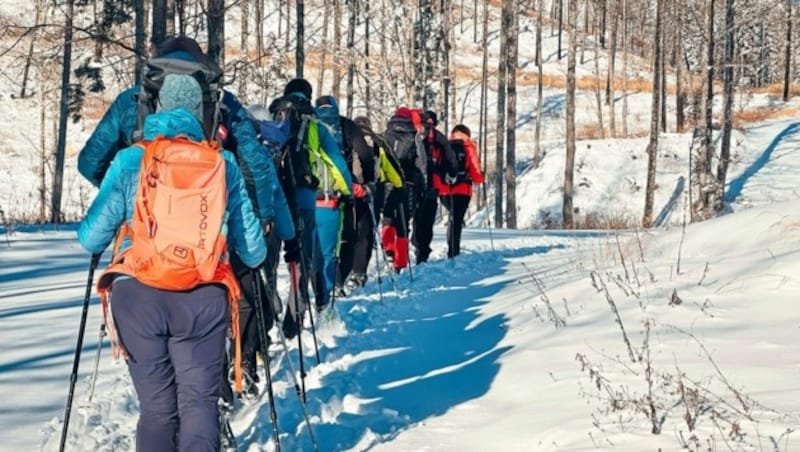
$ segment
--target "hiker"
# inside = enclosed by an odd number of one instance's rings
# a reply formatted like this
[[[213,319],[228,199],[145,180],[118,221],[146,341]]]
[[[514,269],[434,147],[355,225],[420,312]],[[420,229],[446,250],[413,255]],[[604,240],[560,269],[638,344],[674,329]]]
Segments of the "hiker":
[[[242,371],[244,379],[243,395],[245,400],[255,399],[259,393],[256,353],[260,352],[264,354],[269,350],[262,350],[258,327],[264,328],[266,340],[270,344],[272,339],[268,333],[283,310],[277,295],[277,270],[282,243],[284,247],[284,260],[288,263],[299,262],[299,241],[295,233],[294,223],[289,208],[277,211],[270,233],[265,236],[268,250],[267,257],[263,266],[266,278],[256,277],[242,265],[234,265],[240,271],[236,273],[242,285],[243,296],[239,306],[239,327],[242,340]],[[288,128],[280,127],[268,121],[259,121],[252,117],[252,110],[248,109],[254,127],[267,155],[275,162],[275,157],[288,139]],[[255,294],[253,290],[253,283],[259,284],[264,325],[259,326],[257,322],[258,317],[255,311]],[[223,391],[225,402],[232,403],[232,394],[230,390],[230,378],[225,378]],[[274,192],[283,194],[281,187]]]
[[[248,194],[265,236],[270,234],[276,216],[286,216],[288,209],[285,197],[278,183],[275,168],[258,141],[246,111],[233,94],[221,88],[221,69],[213,62],[209,60],[196,41],[186,36],[178,36],[164,42],[147,63],[142,85],[131,87],[119,94],[107,111],[79,154],[78,161],[78,171],[93,184],[99,186],[112,160],[119,149],[135,142],[141,133],[146,113],[154,111],[160,100],[159,89],[165,75],[175,73],[203,74],[201,86],[203,96],[201,121],[205,138],[218,140],[222,147],[229,150],[236,156],[243,173]],[[230,259],[237,277],[242,278],[240,282],[249,306],[253,304],[253,274],[234,253]],[[232,404],[232,396],[228,384],[223,384],[224,402]],[[227,370],[222,377],[227,379]]]
[[[427,261],[431,251],[430,245],[433,237],[433,229],[438,205],[437,190],[434,184],[434,178],[437,174],[455,178],[456,161],[445,135],[436,128],[438,121],[436,113],[429,110],[422,113],[422,134],[427,167],[425,189],[420,191],[417,200],[418,204],[414,214],[412,242],[416,250],[416,263],[419,264]]]
[[[142,141],[117,152],[106,169],[98,192],[78,230],[78,240],[90,253],[99,254],[111,243],[119,226],[125,232],[109,269],[99,278],[98,289],[107,308],[109,291],[113,292],[113,318],[105,318],[114,349],[124,353],[139,403],[140,414],[136,434],[136,451],[215,451],[220,449],[219,411],[220,377],[224,369],[226,336],[233,325],[234,338],[239,287],[225,256],[228,245],[248,268],[257,268],[267,255],[263,235],[234,156],[206,140],[202,124],[202,87],[190,75],[168,74],[162,82],[157,112],[144,118]],[[158,200],[171,198],[174,194],[184,200],[176,206],[166,206]],[[167,242],[169,257],[154,251]],[[168,191],[160,198],[155,192]]]
[[[386,143],[400,164],[404,176],[403,191],[389,191],[386,196],[381,231],[381,240],[387,255],[397,272],[409,264],[408,238],[407,233],[416,208],[418,195],[427,191],[427,159],[421,137],[418,133],[421,129],[421,114],[419,110],[414,110],[400,106],[389,120],[383,136]]]
[[[375,157],[375,169],[377,173],[377,181],[374,191],[368,195],[366,202],[367,214],[357,221],[357,236],[353,254],[352,275],[348,278],[347,283],[350,288],[363,287],[367,280],[367,268],[371,257],[375,236],[374,231],[380,218],[378,215],[382,212],[385,205],[385,198],[394,192],[393,201],[386,213],[388,218],[398,217],[396,199],[404,199],[403,184],[403,174],[400,164],[394,156],[388,145],[381,136],[372,130],[371,121],[366,116],[360,116],[353,119],[355,124],[359,126],[366,142],[371,148]],[[397,228],[395,230],[395,237],[390,246],[393,250],[396,246]],[[407,237],[406,230],[401,228],[402,237]]]
[[[289,140],[284,146],[281,161],[281,181],[290,198],[293,214],[300,239],[300,273],[292,283],[298,289],[290,291],[289,308],[284,318],[282,328],[287,338],[295,337],[302,326],[305,310],[309,306],[308,285],[309,280],[314,290],[316,309],[321,310],[328,304],[333,286],[335,267],[333,260],[340,222],[339,203],[342,197],[350,196],[352,188],[351,178],[335,140],[324,125],[319,124],[311,103],[312,87],[306,79],[293,79],[286,84],[282,97],[273,101],[269,108],[274,120],[289,122]],[[327,244],[324,252],[322,242]],[[330,264],[326,266],[326,255]]]
[[[336,270],[335,287],[337,295],[345,296],[345,285],[351,288],[362,286],[366,280],[366,269],[368,261],[355,262],[356,246],[371,247],[371,240],[367,243],[359,238],[365,236],[367,240],[372,234],[373,228],[370,211],[369,203],[375,190],[376,168],[376,155],[374,149],[365,141],[365,137],[360,127],[352,120],[339,114],[338,102],[334,96],[326,95],[320,97],[315,101],[317,117],[333,131],[334,138],[341,137],[341,149],[353,181],[353,196],[343,203],[342,210],[343,217]],[[359,255],[363,257],[365,250],[359,249]],[[350,272],[355,271],[351,281]]]
[[[474,143],[471,139],[471,131],[466,125],[458,124],[452,129],[449,139],[450,148],[456,158],[456,174],[454,178],[447,175],[434,174],[433,179],[438,192],[441,205],[448,211],[450,217],[447,230],[448,258],[452,258],[460,254],[461,234],[465,215],[472,196],[472,184],[481,184],[485,181],[481,170],[477,151]]]
[[[270,229],[276,210],[288,209],[283,192],[275,192],[279,189],[275,168],[261,148],[246,111],[234,95],[220,87],[221,70],[215,63],[209,60],[196,41],[186,36],[179,36],[165,41],[147,64],[158,64],[165,63],[173,66],[187,66],[192,70],[202,70],[214,77],[204,89],[204,114],[203,125],[206,138],[218,140],[224,148],[234,153],[243,172],[249,193],[257,215],[266,231]],[[116,152],[134,142],[136,134],[140,134],[143,118],[139,111],[152,112],[157,102],[157,86],[164,74],[169,73],[170,69],[161,66],[152,77],[144,76],[143,86],[135,86],[125,90],[117,96],[79,153],[78,160],[78,170],[92,185],[99,186]],[[222,94],[219,104],[214,100],[221,90]]]

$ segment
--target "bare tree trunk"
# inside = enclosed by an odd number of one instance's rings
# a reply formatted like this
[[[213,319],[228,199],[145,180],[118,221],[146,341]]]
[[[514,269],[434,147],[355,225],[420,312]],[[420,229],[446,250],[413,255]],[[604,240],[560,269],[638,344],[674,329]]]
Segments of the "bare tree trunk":
[[[734,0],[726,0],[725,29],[724,84],[724,101],[723,124],[719,165],[717,169],[717,195],[714,210],[718,212],[722,210],[724,203],[724,190],[730,155],[734,93],[734,79],[735,31],[735,19]]]
[[[73,0],[67,0],[65,9],[64,38],[64,47],[62,69],[61,91],[60,102],[58,136],[57,141],[55,166],[52,195],[51,218],[51,223],[60,223],[62,220],[61,206],[63,182],[63,176],[66,142],[67,125],[69,100],[69,90],[71,70],[72,37],[73,33],[73,15],[74,9]]]
[[[631,0],[622,0],[622,19],[623,35],[622,39],[623,47],[623,56],[622,93],[622,131],[623,137],[628,137],[628,115],[629,111],[628,106],[627,83],[628,77],[628,63],[630,50],[628,30],[628,2]]]
[[[291,12],[292,14],[291,5],[291,0],[286,0],[285,24],[285,48],[287,52],[290,50],[291,40]]]
[[[40,129],[40,158],[39,175],[40,189],[39,187],[40,203],[39,222],[44,224],[47,220],[47,190],[46,171],[48,159],[48,152],[46,144],[46,121],[47,103],[46,90],[40,88],[40,113],[39,117]],[[41,82],[44,77],[40,77]]]
[[[249,37],[250,33],[249,29],[250,5],[250,0],[240,0],[240,44],[242,53],[241,58],[243,63],[241,71],[238,75],[238,99],[245,104],[249,103],[247,84],[249,77],[249,69],[250,65],[249,56]]]
[[[557,59],[560,61],[562,57],[562,39],[563,17],[563,0],[555,0],[558,4],[557,10],[558,18],[558,36]]]
[[[543,98],[543,72],[542,49],[542,38],[543,14],[544,0],[538,0],[537,7],[536,56],[537,72],[537,107],[535,131],[535,142],[533,164],[533,168],[538,168],[542,158],[541,143],[542,110]]]
[[[683,61],[683,45],[682,41],[683,37],[683,10],[684,0],[678,0],[676,12],[676,24],[677,30],[675,34],[675,68],[676,92],[675,96],[676,108],[676,133],[683,133],[685,126],[685,114],[686,94],[683,85],[682,73]]]
[[[786,26],[785,58],[784,65],[784,76],[783,99],[784,102],[788,101],[790,93],[791,73],[791,66],[792,56],[791,52],[792,48],[792,29],[793,13],[792,0],[786,0],[787,15]]]
[[[608,73],[606,88],[606,103],[609,107],[609,125],[611,137],[616,137],[615,98],[615,89],[614,85],[615,79],[616,49],[617,50],[618,19],[619,15],[618,6],[618,0],[614,0],[612,6],[610,49]]]
[[[348,64],[346,85],[347,113],[347,117],[352,117],[353,107],[353,82],[355,71],[355,30],[358,13],[358,0],[348,0],[349,6],[349,16],[347,34],[347,56]]]
[[[643,227],[648,228],[653,227],[654,195],[658,146],[660,105],[661,100],[660,89],[662,72],[661,67],[663,63],[661,47],[662,27],[663,0],[657,0],[656,5],[656,22],[653,43],[654,43],[653,86],[651,113],[650,139],[647,147],[648,163],[647,180],[646,184],[644,213],[642,223]]]
[[[153,0],[151,14],[152,14],[151,35],[151,44],[154,48],[158,48],[163,43],[166,38],[167,28],[167,0]]]
[[[507,19],[505,30],[507,44],[507,94],[506,145],[505,180],[506,184],[506,227],[510,229],[517,229],[516,216],[516,176],[515,172],[516,162],[515,150],[516,136],[516,72],[518,60],[518,21],[519,9],[516,0],[504,0],[503,5]]]
[[[369,117],[371,113],[371,83],[368,81],[371,79],[370,56],[370,23],[371,19],[370,4],[369,0],[364,2],[365,9],[364,12],[365,21],[364,19],[364,76],[366,77],[367,83],[365,83],[365,95],[366,115]]]
[[[175,27],[176,3],[177,0],[167,0],[166,13],[166,31],[167,35],[175,35],[176,28]]]
[[[316,91],[318,95],[323,95],[323,85],[326,66],[326,61],[328,49],[328,39],[329,17],[331,13],[331,7],[330,0],[323,0],[323,5],[324,9],[323,16],[321,43],[321,51],[318,77]]]
[[[178,24],[178,34],[185,35],[187,30],[186,9],[185,4],[185,0],[175,0],[176,5],[176,13],[179,21]]]
[[[255,0],[255,21],[254,25],[256,38],[256,64],[259,68],[263,67],[264,47],[264,35],[263,31],[264,23],[264,0]]]
[[[24,66],[20,92],[20,98],[25,98],[27,95],[27,85],[29,77],[29,73],[33,58],[33,53],[38,34],[38,28],[41,22],[42,11],[41,10],[44,6],[41,0],[37,0],[35,16],[35,27],[31,34],[27,53]]]
[[[572,229],[574,225],[573,192],[574,188],[574,167],[576,150],[575,107],[576,78],[575,74],[576,66],[577,26],[578,7],[577,0],[569,0],[568,7],[568,26],[569,40],[567,62],[566,91],[566,152],[562,212],[562,221],[564,229]]]
[[[604,126],[602,94],[600,69],[599,68],[599,58],[598,43],[596,39],[593,42],[593,53],[595,73],[594,82],[595,86],[594,88],[598,119],[598,125],[600,130],[601,138],[605,139],[605,131]]]
[[[225,18],[225,4],[224,0],[208,0],[207,14],[208,49],[207,53],[210,60],[216,62],[220,67],[224,67],[224,54],[225,32],[224,22]]]
[[[500,50],[498,60],[497,84],[496,133],[495,172],[495,223],[496,227],[503,227],[503,200],[504,148],[505,134],[504,134],[506,115],[507,69],[508,37],[506,33],[500,33]],[[504,30],[507,30],[511,19],[508,16],[507,8],[502,8],[501,15],[501,22]],[[503,0],[504,3],[512,0]]]
[[[666,47],[663,42],[661,45],[660,68],[661,75],[660,76],[659,95],[661,96],[660,105],[660,124],[662,132],[666,133],[667,129],[667,117],[666,110],[667,104],[666,87],[667,83],[666,74]],[[661,38],[664,39],[665,35],[663,24],[663,18],[662,21],[662,25]],[[662,15],[666,12],[662,11]]]
[[[333,45],[334,49],[333,56],[333,69],[332,94],[338,99],[340,98],[341,84],[341,2],[344,0],[333,0]]]
[[[606,22],[607,8],[607,4],[606,0],[599,0],[601,4],[601,8],[599,36],[600,45],[604,50],[606,47]]]
[[[142,70],[144,62],[145,52],[145,21],[144,0],[134,0],[135,30],[135,45],[134,45],[136,53],[135,74],[135,82],[137,85],[141,83]],[[72,0],[68,1],[72,4]]]
[[[580,63],[581,65],[585,64],[585,50],[587,46],[589,31],[590,1],[589,3],[588,1],[584,3],[583,30],[581,34],[580,59]]]
[[[295,75],[296,78],[303,78],[304,70],[304,62],[305,58],[304,47],[305,42],[304,37],[305,30],[304,23],[305,11],[304,13],[305,0],[296,0],[296,37],[295,58],[296,62]]]
[[[486,174],[488,151],[488,142],[487,138],[488,132],[488,101],[487,101],[488,87],[488,2],[483,2],[483,9],[482,38],[482,47],[483,51],[482,58],[482,70],[481,87],[479,125],[480,130],[479,135],[479,145],[482,153],[481,158],[484,174]],[[481,188],[481,200],[478,206],[483,207],[487,206],[487,202],[486,183],[484,182]]]
[[[706,71],[706,94],[704,102],[704,124],[700,158],[697,163],[697,179],[699,184],[698,209],[701,213],[701,218],[708,218],[712,192],[710,176],[713,152],[712,145],[714,70],[715,61],[714,56],[715,37],[714,30],[714,0],[708,0],[708,7],[706,44],[707,48]]]

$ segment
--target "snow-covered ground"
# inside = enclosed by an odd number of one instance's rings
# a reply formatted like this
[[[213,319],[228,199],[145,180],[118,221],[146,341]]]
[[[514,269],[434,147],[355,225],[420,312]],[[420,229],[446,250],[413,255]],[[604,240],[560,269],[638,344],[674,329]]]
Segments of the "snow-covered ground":
[[[376,281],[336,305],[337,318],[319,323],[320,363],[316,365],[311,347],[306,347],[308,411],[320,450],[631,450],[679,450],[683,442],[717,450],[792,450],[800,423],[800,350],[800,322],[796,302],[800,295],[800,206],[796,186],[800,164],[798,125],[788,121],[765,124],[744,135],[740,170],[732,175],[733,213],[704,223],[678,228],[612,233],[601,231],[520,231],[466,229],[463,256],[447,261],[440,228],[431,262],[414,268],[413,283],[407,274],[397,276],[397,290],[384,280],[381,303]],[[1,450],[57,449],[87,272],[88,255],[76,244],[73,227],[61,230],[26,228],[0,238],[0,387],[4,400],[0,413]],[[136,402],[124,365],[112,365],[105,349],[94,399],[86,403],[96,346],[100,307],[92,300],[68,441],[72,450],[130,450],[135,429]],[[275,366],[275,386],[282,446],[287,450],[311,450],[311,444],[289,375],[288,357],[297,369],[298,355],[292,343],[292,352]],[[232,423],[243,451],[273,450],[268,409],[264,401],[244,407]],[[640,202],[640,193],[631,193],[626,202]]]

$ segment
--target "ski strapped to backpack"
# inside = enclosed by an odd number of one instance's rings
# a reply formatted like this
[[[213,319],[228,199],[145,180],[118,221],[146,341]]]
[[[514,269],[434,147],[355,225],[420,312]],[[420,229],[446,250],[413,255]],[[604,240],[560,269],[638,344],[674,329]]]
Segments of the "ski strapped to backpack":
[[[152,141],[138,143],[144,149],[131,220],[123,224],[114,245],[114,259],[98,280],[97,287],[103,306],[104,318],[112,345],[112,354],[115,359],[126,354],[117,338],[109,302],[114,277],[121,275],[133,277],[145,285],[162,290],[181,291],[190,290],[200,285],[216,283],[226,287],[231,310],[232,329],[235,342],[235,369],[237,390],[241,393],[241,349],[238,327],[238,304],[241,292],[228,258],[226,233],[227,210],[226,164],[217,142],[196,142],[184,137],[167,138],[160,136]],[[127,237],[131,245],[120,253],[120,246]]]
[[[220,108],[222,93],[222,71],[214,63],[194,61],[165,57],[147,59],[144,66],[140,92],[136,96],[138,108],[137,113],[137,126],[133,136],[133,142],[141,140],[145,117],[156,111],[158,103],[158,94],[167,75],[174,74],[190,75],[197,81],[202,90],[202,120],[205,137],[209,140],[215,140],[220,114]]]

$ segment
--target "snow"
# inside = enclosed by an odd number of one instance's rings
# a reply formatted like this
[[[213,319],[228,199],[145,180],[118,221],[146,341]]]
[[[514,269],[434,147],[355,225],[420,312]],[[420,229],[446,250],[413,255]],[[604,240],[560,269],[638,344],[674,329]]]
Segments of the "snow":
[[[315,363],[310,330],[304,331],[308,412],[319,450],[453,451],[470,450],[676,450],[692,435],[684,418],[686,407],[697,407],[695,440],[722,450],[791,450],[793,431],[800,427],[799,328],[796,301],[800,292],[800,204],[793,183],[800,166],[797,125],[790,121],[778,121],[751,128],[742,137],[740,187],[730,214],[700,224],[645,231],[516,231],[476,228],[465,229],[463,255],[447,261],[443,229],[437,227],[432,261],[414,268],[413,283],[407,273],[396,276],[396,290],[385,276],[380,293],[374,278],[363,290],[337,302],[335,318],[317,319],[321,363]],[[3,450],[57,449],[88,268],[88,255],[76,244],[74,225],[59,229],[27,227],[5,235],[0,246],[0,317],[6,319],[0,334],[0,387],[5,398],[0,420]],[[132,450],[138,406],[124,365],[112,363],[104,346],[94,399],[87,403],[101,317],[93,295],[67,444],[71,450]],[[281,443],[284,450],[312,450],[308,432],[289,374],[288,358],[297,370],[298,356],[293,340],[288,355],[273,365]],[[232,425],[243,451],[273,450],[267,398],[242,408]],[[625,175],[595,159],[584,164],[604,188]],[[649,386],[645,377],[649,361],[660,435],[651,434],[652,424],[643,410]],[[681,402],[678,381],[697,394],[697,405]],[[639,203],[641,194],[622,191],[612,196],[621,203]],[[613,301],[631,345],[632,361],[608,299]],[[619,151],[615,141],[592,143],[607,155]],[[597,189],[595,204],[611,203],[607,189]],[[282,275],[278,288],[284,296],[288,288]],[[538,187],[521,192],[534,197]]]
[[[793,118],[748,125],[735,131],[727,189],[728,212],[719,218],[685,227],[690,135],[673,133],[661,134],[655,201],[658,229],[611,231],[505,230],[487,227],[492,208],[473,215],[463,237],[463,255],[447,261],[443,228],[437,226],[431,261],[397,277],[394,285],[385,277],[380,289],[373,276],[365,288],[336,303],[334,318],[319,319],[317,334],[322,362],[314,361],[311,331],[303,332],[310,422],[320,450],[433,451],[496,450],[508,451],[679,450],[686,443],[694,450],[794,450],[800,421],[800,317],[796,303],[800,294],[800,123]],[[90,260],[75,239],[75,224],[64,226],[0,228],[0,389],[0,451],[57,450]],[[66,450],[133,451],[138,405],[124,364],[111,362],[107,341],[98,349],[101,314],[96,296],[92,294]],[[560,220],[564,159],[564,90],[544,89],[543,143],[545,154],[539,169],[531,169],[536,106],[535,82],[519,86],[518,161],[518,224],[524,228],[541,228]],[[581,140],[577,145],[575,206],[580,214],[637,225],[643,211],[646,138]],[[0,208],[11,217],[31,219],[38,215],[39,99],[11,99],[15,86],[0,86],[0,121],[10,125],[0,133]],[[288,354],[272,367],[282,450],[313,450],[289,372],[299,364],[295,340]],[[78,219],[94,191],[76,174],[75,156],[99,118],[86,119],[68,129],[64,211]],[[231,424],[243,451],[274,451],[267,397],[241,408]],[[456,79],[458,118],[476,130],[478,94],[473,78]],[[478,75],[481,59],[468,21],[457,42],[456,64]],[[629,91],[629,129],[634,136],[648,129],[650,93]],[[598,121],[593,91],[577,93],[578,130]],[[556,36],[546,32],[544,36],[545,74],[564,75],[566,59],[556,60]],[[790,107],[763,93],[740,96],[735,108]],[[520,46],[521,78],[535,76],[534,45]],[[102,352],[94,397],[87,401],[97,349]],[[647,79],[646,62],[631,62],[630,75]],[[590,49],[577,77],[595,72]],[[489,128],[494,130],[494,87],[489,86]],[[657,435],[651,433],[650,400],[655,408]],[[278,292],[285,296],[289,288],[282,269]],[[496,61],[497,39],[492,35],[490,64]],[[533,26],[519,40],[533,44]],[[668,98],[668,115],[674,115],[674,98]],[[600,53],[601,73],[608,62]]]

